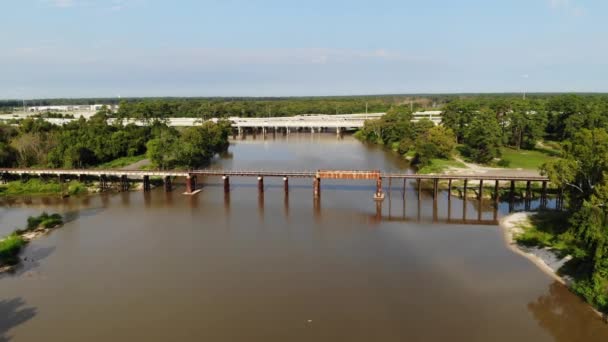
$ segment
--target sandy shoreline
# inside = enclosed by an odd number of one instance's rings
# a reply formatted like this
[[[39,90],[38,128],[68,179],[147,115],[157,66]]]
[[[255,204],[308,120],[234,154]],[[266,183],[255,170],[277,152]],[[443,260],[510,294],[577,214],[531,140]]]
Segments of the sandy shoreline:
[[[506,244],[514,252],[523,256],[534,263],[545,273],[561,283],[568,286],[572,283],[572,279],[567,276],[562,276],[558,275],[558,270],[573,257],[567,256],[562,258],[550,248],[534,247],[528,247],[517,244],[515,237],[523,232],[522,226],[530,225],[530,218],[535,213],[527,212],[519,212],[507,216],[501,219],[499,224],[503,231]]]

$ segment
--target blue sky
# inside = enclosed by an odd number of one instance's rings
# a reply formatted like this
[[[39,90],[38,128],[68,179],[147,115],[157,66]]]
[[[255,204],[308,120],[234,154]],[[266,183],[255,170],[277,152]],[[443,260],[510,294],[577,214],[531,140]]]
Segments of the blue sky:
[[[608,91],[608,1],[602,0],[323,0],[172,0],[2,0],[0,27],[0,98],[81,97],[107,96],[264,96],[335,95],[406,93],[559,91]]]

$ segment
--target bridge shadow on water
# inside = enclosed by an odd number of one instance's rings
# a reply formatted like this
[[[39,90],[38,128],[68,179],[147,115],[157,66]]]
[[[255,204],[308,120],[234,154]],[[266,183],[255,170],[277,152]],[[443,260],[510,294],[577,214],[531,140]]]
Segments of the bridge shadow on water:
[[[9,333],[10,330],[32,319],[37,313],[37,309],[33,307],[28,307],[22,298],[14,298],[10,299],[0,299],[0,342],[5,342],[12,341],[13,337]]]

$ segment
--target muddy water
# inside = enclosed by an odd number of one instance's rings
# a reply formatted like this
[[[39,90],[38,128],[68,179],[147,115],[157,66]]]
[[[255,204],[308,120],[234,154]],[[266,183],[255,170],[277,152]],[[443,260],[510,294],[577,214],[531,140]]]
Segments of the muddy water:
[[[0,341],[187,341],[191,340],[226,341],[608,341],[608,330],[584,303],[538,270],[533,264],[506,249],[499,228],[492,224],[459,223],[463,213],[476,221],[479,205],[473,200],[464,208],[461,200],[454,198],[449,207],[443,192],[434,212],[431,196],[425,193],[420,202],[413,186],[408,184],[403,198],[402,184],[394,184],[381,209],[380,220],[372,197],[373,183],[323,182],[320,203],[313,203],[310,180],[290,180],[291,190],[286,198],[280,180],[265,179],[265,194],[260,197],[254,180],[232,178],[231,194],[225,197],[218,178],[208,178],[198,197],[182,196],[183,187],[167,194],[159,188],[148,194],[138,192],[62,200],[33,199],[27,203],[5,201],[0,209],[0,224],[3,228],[21,225],[27,216],[44,210],[65,212],[69,222],[62,228],[30,244],[23,255],[28,258],[17,274],[0,277]],[[217,161],[212,167],[255,169],[313,169],[325,168],[402,170],[408,166],[388,152],[362,144],[350,138],[337,141],[334,135],[306,134],[274,139],[238,141],[230,147],[230,154]],[[483,222],[493,221],[492,206],[481,204]],[[509,205],[501,204],[501,216]]]

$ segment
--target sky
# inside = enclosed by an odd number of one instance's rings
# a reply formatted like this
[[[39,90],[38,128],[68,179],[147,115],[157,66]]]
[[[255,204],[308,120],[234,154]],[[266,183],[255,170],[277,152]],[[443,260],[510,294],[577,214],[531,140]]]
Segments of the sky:
[[[0,0],[0,99],[19,99],[71,97],[191,96],[285,96],[493,92],[608,92],[608,0],[240,0]]]

